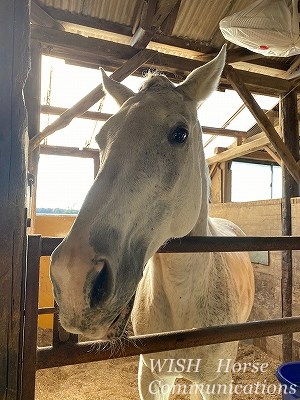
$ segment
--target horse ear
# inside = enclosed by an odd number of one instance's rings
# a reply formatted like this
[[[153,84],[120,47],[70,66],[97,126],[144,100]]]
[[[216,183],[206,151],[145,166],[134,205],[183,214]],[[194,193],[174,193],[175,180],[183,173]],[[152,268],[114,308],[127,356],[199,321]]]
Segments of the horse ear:
[[[185,95],[188,99],[196,102],[198,106],[217,88],[225,63],[226,55],[226,45],[223,45],[222,49],[216,57],[212,60],[206,64],[196,69],[190,73],[187,77],[181,84],[177,86],[176,90]]]
[[[108,77],[103,69],[101,67],[102,78],[104,90],[108,93],[115,99],[119,106],[122,106],[123,103],[131,97],[135,95],[135,93],[124,85]]]

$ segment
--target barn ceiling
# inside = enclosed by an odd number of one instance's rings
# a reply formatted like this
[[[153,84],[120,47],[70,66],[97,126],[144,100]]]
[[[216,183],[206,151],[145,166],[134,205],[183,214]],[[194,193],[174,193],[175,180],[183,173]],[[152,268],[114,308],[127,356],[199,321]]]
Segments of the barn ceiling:
[[[33,23],[38,17],[35,6],[37,5],[55,20],[60,22],[61,26],[67,31],[93,37],[110,40],[140,48],[145,47],[191,59],[207,61],[217,52],[225,41],[219,29],[219,21],[225,17],[243,9],[249,4],[248,0],[130,0],[38,0],[33,3],[32,15]],[[281,58],[266,57],[229,43],[228,48],[228,60],[234,63],[235,68],[268,75],[287,78],[290,67],[295,68],[293,64],[297,57]]]
[[[181,81],[189,72],[213,58],[225,42],[219,28],[219,23],[223,18],[243,9],[249,4],[248,0],[61,0],[34,0],[31,7],[32,39],[41,43],[43,54],[65,59],[67,63],[97,69],[101,66],[115,74],[113,78],[120,81],[134,73],[138,75],[149,69],[159,69],[175,82]],[[219,90],[232,89],[232,80],[242,82],[242,92],[248,91],[265,95],[277,96],[288,93],[300,82],[299,78],[290,81],[291,75],[297,70],[300,64],[300,56],[284,58],[263,56],[228,42],[227,63],[235,68],[228,67],[222,77]],[[233,138],[239,135],[238,143],[243,143],[244,139],[260,132],[262,126],[268,137],[278,136],[272,126],[266,128],[270,120],[265,120],[264,111],[276,121],[278,117],[278,107],[266,109],[254,118],[264,122],[245,131],[232,134]],[[36,138],[32,139],[31,146],[36,146],[46,135],[64,126],[64,120],[86,112],[89,108],[88,104],[92,96],[88,101],[84,101],[67,112],[68,118],[63,112],[58,122],[47,128]],[[228,127],[238,117],[243,118],[243,105],[212,135],[228,135]],[[278,156],[264,139],[258,137],[253,149],[266,147],[272,158],[278,161]],[[210,134],[213,129],[208,127],[206,133]],[[276,151],[284,154],[276,145]],[[233,70],[239,70],[238,76]],[[208,138],[209,145],[213,138]]]

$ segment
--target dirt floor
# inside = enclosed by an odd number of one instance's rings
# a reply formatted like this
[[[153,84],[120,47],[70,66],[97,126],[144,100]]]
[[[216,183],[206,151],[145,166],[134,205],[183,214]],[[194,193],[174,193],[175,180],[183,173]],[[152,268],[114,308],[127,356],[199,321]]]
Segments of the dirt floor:
[[[138,357],[116,359],[92,363],[41,370],[37,372],[36,391],[36,400],[139,400],[137,385],[138,361]],[[238,393],[233,395],[233,400],[267,399],[278,400],[283,399],[280,393],[280,386],[275,376],[275,372],[279,362],[269,357],[259,349],[251,345],[241,344],[239,348],[238,356],[236,361],[241,364],[246,363],[253,365],[263,366],[264,372],[252,372],[234,373],[232,390]],[[188,394],[173,394],[171,400],[187,400],[190,398]],[[43,332],[39,334],[39,343],[48,344],[46,339],[48,335]],[[178,383],[183,387],[187,387],[187,381],[179,380]]]

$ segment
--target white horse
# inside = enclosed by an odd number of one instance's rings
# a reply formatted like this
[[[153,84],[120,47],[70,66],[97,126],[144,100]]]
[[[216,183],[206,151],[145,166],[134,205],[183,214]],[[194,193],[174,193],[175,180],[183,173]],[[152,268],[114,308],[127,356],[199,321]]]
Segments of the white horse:
[[[154,254],[170,238],[188,235],[211,236],[234,236],[243,235],[240,229],[229,221],[208,218],[208,180],[200,127],[197,117],[197,108],[217,86],[225,61],[225,47],[214,60],[195,70],[177,88],[164,76],[155,76],[148,80],[137,94],[103,74],[104,88],[120,103],[121,109],[106,122],[97,137],[101,153],[101,167],[69,234],[52,255],[51,273],[56,301],[59,303],[61,324],[68,332],[81,333],[90,338],[108,340],[121,337],[131,312],[134,332],[140,334],[195,328],[246,321],[252,307],[254,292],[253,273],[248,255],[244,253]],[[234,362],[238,345],[234,342],[140,356],[139,389],[141,399],[167,399],[174,388],[175,377],[183,376],[195,384],[188,389],[193,399],[231,399],[231,372],[224,364],[229,359]]]

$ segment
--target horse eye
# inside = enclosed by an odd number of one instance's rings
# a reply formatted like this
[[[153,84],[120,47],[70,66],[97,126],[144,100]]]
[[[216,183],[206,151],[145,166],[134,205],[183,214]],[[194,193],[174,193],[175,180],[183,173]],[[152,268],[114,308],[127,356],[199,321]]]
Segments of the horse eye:
[[[187,127],[183,126],[178,126],[180,127],[177,127],[172,131],[171,132],[168,139],[171,144],[182,144],[186,142],[189,133]]]

